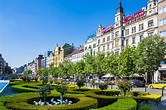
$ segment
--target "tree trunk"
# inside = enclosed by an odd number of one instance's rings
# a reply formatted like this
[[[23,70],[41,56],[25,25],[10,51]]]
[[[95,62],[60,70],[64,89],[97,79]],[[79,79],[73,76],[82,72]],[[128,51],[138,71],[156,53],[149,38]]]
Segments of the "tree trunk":
[[[44,105],[46,105],[46,96],[44,96]]]

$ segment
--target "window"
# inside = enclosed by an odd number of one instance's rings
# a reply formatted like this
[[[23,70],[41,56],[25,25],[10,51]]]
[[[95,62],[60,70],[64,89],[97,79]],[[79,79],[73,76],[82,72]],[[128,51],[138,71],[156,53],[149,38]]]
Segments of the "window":
[[[91,45],[89,45],[89,50],[91,47]]]
[[[164,19],[160,19],[159,22],[159,26],[163,26],[162,25],[166,24],[166,18],[162,18]]]
[[[132,33],[136,32],[136,26],[135,26],[133,27],[132,28]]]
[[[93,44],[93,48],[97,47],[96,46],[96,44]]]
[[[98,52],[100,52],[100,47],[98,47]]]
[[[124,46],[124,40],[122,40],[121,43],[122,46]]]
[[[115,33],[115,37],[117,37],[119,35],[119,31],[116,31]]]
[[[165,37],[166,35],[166,30],[162,30],[164,31],[160,31],[159,34],[161,37]]]
[[[95,55],[95,51],[93,51],[93,55]]]
[[[107,46],[107,50],[109,50],[109,43]]]
[[[105,46],[103,46],[103,51],[105,51]]]
[[[132,40],[132,44],[135,44],[135,37],[133,37]]]
[[[111,39],[113,40],[114,39],[114,35],[113,34]]]
[[[115,46],[118,46],[119,44],[119,40],[116,40],[115,42]]]
[[[143,35],[141,35],[140,38],[140,43],[143,39]]]
[[[98,44],[100,44],[100,38],[98,41]]]
[[[115,54],[117,57],[119,55],[119,51],[116,51]]]
[[[125,35],[128,35],[129,33],[129,29],[126,29],[125,31]]]
[[[112,43],[112,49],[114,47],[114,43]]]
[[[148,21],[148,27],[154,26],[153,25],[153,20],[149,20],[151,21]]]
[[[110,36],[107,36],[107,41],[110,41]]]
[[[139,31],[143,30],[143,23],[139,25]]]
[[[85,50],[87,50],[87,47],[85,47]]]
[[[105,42],[105,38],[103,38],[103,44]]]
[[[148,32],[148,36],[153,36],[153,32],[149,33]]]
[[[126,39],[126,45],[128,45],[128,39]]]
[[[158,13],[161,14],[165,12],[166,12],[166,6],[162,6],[164,7],[159,8]]]

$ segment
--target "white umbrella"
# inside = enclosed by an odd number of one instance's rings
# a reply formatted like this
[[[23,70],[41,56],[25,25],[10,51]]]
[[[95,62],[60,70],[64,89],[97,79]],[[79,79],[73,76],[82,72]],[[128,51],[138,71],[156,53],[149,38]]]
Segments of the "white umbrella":
[[[115,76],[111,74],[107,74],[101,77],[107,78],[109,77],[113,77]]]

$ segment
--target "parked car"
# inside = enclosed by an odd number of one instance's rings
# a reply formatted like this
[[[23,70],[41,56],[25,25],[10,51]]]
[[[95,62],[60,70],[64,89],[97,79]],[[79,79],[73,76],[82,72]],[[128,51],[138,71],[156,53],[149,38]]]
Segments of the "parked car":
[[[150,84],[149,83],[148,88],[153,89],[162,89],[164,87],[165,90],[166,88],[166,81],[162,81],[158,82],[154,84]]]
[[[135,79],[129,81],[132,83],[133,87],[145,87],[145,83],[143,81]]]

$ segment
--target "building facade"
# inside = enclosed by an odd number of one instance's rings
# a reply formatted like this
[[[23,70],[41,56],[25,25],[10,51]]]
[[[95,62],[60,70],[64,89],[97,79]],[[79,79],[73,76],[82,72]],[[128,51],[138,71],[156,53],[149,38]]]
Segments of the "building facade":
[[[95,55],[96,55],[96,34],[91,34],[93,35],[88,36],[88,38],[86,42],[84,44],[84,55],[88,54]]]
[[[52,63],[53,65],[53,52],[51,51],[48,55],[47,53],[46,62],[46,68],[48,68]]]
[[[64,61],[64,59],[66,56],[74,51],[74,46],[66,43],[64,44],[60,47],[59,48],[58,43],[56,46],[54,50],[53,59],[53,63],[54,67],[58,67],[60,63]]]
[[[5,63],[6,63],[4,59],[0,53],[0,75],[6,74],[4,73],[5,71]]]
[[[160,36],[164,38],[164,39],[166,43],[166,0],[158,0],[158,31]]]
[[[114,25],[110,25],[105,28],[104,28],[100,25],[99,25],[96,36],[97,46],[97,52],[113,52],[118,55],[122,50],[123,52],[124,47],[128,45],[133,45],[137,46],[140,41],[145,37],[152,36],[150,35],[158,34],[158,18],[157,3],[153,0],[149,0],[146,7],[144,7],[140,10],[132,15],[125,16],[122,5],[122,4],[120,1],[115,15],[115,21]]]
[[[161,37],[163,37],[165,42],[166,42],[166,0],[158,0],[158,32]],[[163,78],[166,78],[166,56],[164,60],[164,61],[161,62],[161,66],[157,72],[155,72],[155,77],[154,75],[155,80],[163,80]]]
[[[76,49],[71,53],[71,57],[70,58],[71,62],[75,63],[83,59],[84,53],[84,46],[81,46]]]
[[[44,59],[43,55],[38,55],[38,56],[35,61],[35,74],[40,68],[41,70],[41,60]]]

